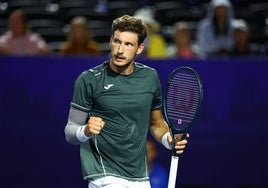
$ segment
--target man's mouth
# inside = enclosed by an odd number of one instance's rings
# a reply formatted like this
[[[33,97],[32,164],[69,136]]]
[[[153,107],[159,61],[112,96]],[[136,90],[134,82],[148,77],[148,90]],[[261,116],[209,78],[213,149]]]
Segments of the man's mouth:
[[[118,60],[125,60],[125,57],[119,55],[115,55],[115,58]]]

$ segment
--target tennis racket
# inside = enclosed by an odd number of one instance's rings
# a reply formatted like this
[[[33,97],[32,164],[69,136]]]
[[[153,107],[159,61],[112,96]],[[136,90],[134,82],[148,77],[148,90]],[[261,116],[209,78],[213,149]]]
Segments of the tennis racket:
[[[175,188],[179,158],[180,157],[176,154],[175,145],[175,134],[182,134],[181,140],[184,139],[189,130],[192,126],[199,112],[202,103],[203,97],[203,93],[202,84],[199,76],[197,72],[193,69],[189,67],[184,66],[176,69],[170,74],[164,94],[164,112],[165,118],[169,127],[172,138],[172,154],[170,168],[169,177],[168,188]]]

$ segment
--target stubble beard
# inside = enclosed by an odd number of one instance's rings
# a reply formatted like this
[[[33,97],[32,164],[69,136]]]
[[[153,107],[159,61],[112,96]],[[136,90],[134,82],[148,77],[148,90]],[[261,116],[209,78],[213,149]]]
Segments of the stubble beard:
[[[124,73],[129,74],[125,72],[126,70],[131,69],[130,72],[134,71],[133,70],[133,67],[132,69],[129,67],[133,66],[134,61],[135,57],[134,55],[130,60],[126,58],[125,58],[123,63],[121,65],[121,62],[117,63],[117,61],[115,61],[117,55],[113,55],[110,61],[110,63],[114,68],[115,69],[117,70],[114,70],[120,74],[126,74]]]

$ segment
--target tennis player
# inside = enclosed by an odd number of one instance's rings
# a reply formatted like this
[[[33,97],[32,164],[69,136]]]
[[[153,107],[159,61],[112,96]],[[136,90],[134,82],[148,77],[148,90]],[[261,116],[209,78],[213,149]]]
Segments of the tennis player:
[[[139,19],[135,17],[125,15],[114,20],[112,24],[112,34],[110,39],[111,55],[109,60],[80,74],[75,82],[68,120],[65,130],[66,140],[72,144],[79,144],[82,170],[84,180],[88,181],[88,188],[150,188],[149,178],[147,166],[146,146],[146,142],[148,130],[150,130],[155,139],[160,142],[166,147],[170,149],[172,139],[170,135],[168,127],[164,119],[161,111],[162,103],[161,87],[158,75],[156,70],[135,61],[135,57],[143,51],[144,47],[143,42],[147,35],[146,25]],[[180,141],[180,135],[176,136],[176,147],[178,155],[183,153],[187,140]]]

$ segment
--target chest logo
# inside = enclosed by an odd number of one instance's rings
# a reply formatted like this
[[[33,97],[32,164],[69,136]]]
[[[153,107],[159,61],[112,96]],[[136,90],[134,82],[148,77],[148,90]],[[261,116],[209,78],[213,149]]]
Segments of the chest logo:
[[[113,84],[108,84],[104,86],[104,89],[108,90],[109,89],[113,86],[115,85]]]

